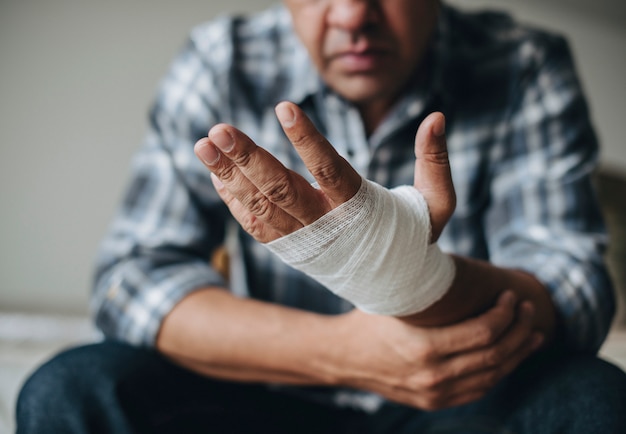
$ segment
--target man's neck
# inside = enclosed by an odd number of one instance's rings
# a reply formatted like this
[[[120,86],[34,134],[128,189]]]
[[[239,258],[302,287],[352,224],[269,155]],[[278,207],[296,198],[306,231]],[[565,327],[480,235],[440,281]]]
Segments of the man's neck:
[[[402,97],[402,95],[410,93],[412,87],[421,86],[428,80],[426,76],[427,72],[422,66],[416,75],[412,77],[408,83],[395,94],[355,104],[359,111],[367,136],[371,136],[388,115],[395,105]]]
[[[382,122],[387,115],[395,100],[385,100],[383,101],[378,101],[357,105],[367,136],[371,136],[376,129]]]

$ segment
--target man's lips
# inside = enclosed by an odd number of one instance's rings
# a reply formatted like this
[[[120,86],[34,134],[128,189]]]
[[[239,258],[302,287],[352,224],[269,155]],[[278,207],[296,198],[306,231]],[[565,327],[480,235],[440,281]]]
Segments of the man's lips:
[[[340,68],[342,71],[351,73],[369,72],[384,65],[387,60],[389,55],[389,51],[381,48],[366,48],[368,49],[351,50],[347,50],[339,52],[330,56],[330,61]]]

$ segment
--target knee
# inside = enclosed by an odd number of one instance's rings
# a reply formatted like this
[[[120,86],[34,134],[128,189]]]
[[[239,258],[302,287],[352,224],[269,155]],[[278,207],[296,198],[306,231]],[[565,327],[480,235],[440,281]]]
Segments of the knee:
[[[47,413],[55,414],[54,407],[63,405],[67,400],[80,402],[80,398],[73,397],[75,388],[71,383],[80,383],[77,378],[80,372],[72,372],[75,364],[73,360],[76,350],[70,350],[56,356],[41,366],[31,374],[22,387],[17,402],[17,419],[28,420]]]
[[[137,365],[136,357],[131,356],[142,351],[121,344],[109,343],[103,343],[69,349],[57,355],[37,369],[25,382],[18,397],[16,409],[16,418],[21,432],[39,432],[36,426],[54,426],[56,422],[68,423],[81,415],[89,412],[87,407],[97,406],[98,402],[109,401],[115,392],[115,385]]]
[[[532,414],[526,421],[543,420],[550,426],[558,427],[554,432],[620,432],[621,427],[626,426],[626,374],[614,365],[593,356],[572,356],[553,365],[540,375],[541,380],[532,383],[534,387],[530,395],[530,412],[525,415]]]
[[[66,350],[55,356],[33,372],[23,385],[17,400],[17,414],[18,420],[32,420],[42,417],[53,417],[64,414],[66,409],[72,408],[79,412],[89,388],[93,386],[92,379],[102,381],[102,375],[95,375],[99,364],[95,355],[97,346],[88,346]]]
[[[560,375],[556,375],[556,381],[561,384],[563,388],[571,392],[576,396],[585,396],[600,400],[604,397],[614,398],[620,398],[626,401],[626,395],[622,392],[626,391],[626,374],[620,369],[614,365],[600,358],[589,356],[573,357],[570,362],[561,367]]]
[[[565,400],[572,401],[578,411],[582,412],[581,417],[609,420],[619,417],[620,421],[626,423],[626,374],[619,368],[599,358],[583,357],[575,360],[571,365],[570,374],[563,390],[569,393],[563,396]]]
[[[16,420],[18,428],[18,433],[35,432],[48,432],[43,427],[50,426],[59,426],[58,419],[72,417],[70,411],[81,412],[81,405],[84,401],[76,387],[81,381],[76,377],[80,376],[80,372],[73,372],[75,362],[72,361],[76,350],[70,350],[56,356],[33,372],[23,385],[17,400],[16,411]]]

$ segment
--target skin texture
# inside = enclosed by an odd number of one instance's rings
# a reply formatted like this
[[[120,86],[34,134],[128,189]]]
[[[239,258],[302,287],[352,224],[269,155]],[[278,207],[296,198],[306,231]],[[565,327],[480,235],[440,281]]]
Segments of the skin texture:
[[[234,381],[257,382],[275,382],[305,385],[341,385],[376,392],[394,401],[419,408],[433,410],[459,405],[478,399],[542,344],[533,331],[533,309],[527,302],[519,304],[512,292],[507,292],[483,315],[446,327],[415,327],[395,318],[368,314],[356,310],[339,316],[324,316],[248,299],[240,299],[219,288],[204,288],[187,296],[167,318],[159,337],[159,349],[177,363],[203,375]]]
[[[295,30],[325,82],[338,93],[358,106],[370,132],[377,126],[411,77],[419,72],[423,57],[435,27],[439,4],[438,0],[397,0],[375,1],[351,0],[286,0],[285,4],[291,12]]]
[[[243,133],[232,126],[221,124],[212,128],[207,138],[199,140],[195,147],[196,153],[212,172],[212,178],[217,191],[241,226],[257,240],[265,244],[309,224],[351,198],[360,187],[361,177],[317,130],[303,112],[294,104],[283,102],[276,107],[276,114],[286,134],[319,185],[319,189],[314,188],[300,175],[286,168],[272,156],[253,142]],[[555,314],[546,290],[530,275],[521,271],[498,268],[483,261],[455,256],[457,275],[449,291],[442,299],[426,310],[402,319],[412,324],[423,326],[439,326],[453,323],[483,311],[494,302],[500,292],[505,289],[514,289],[521,298],[532,300],[539,308],[538,327],[551,338],[555,321]],[[417,132],[415,142],[415,166],[414,187],[422,193],[428,204],[432,228],[432,241],[435,242],[454,210],[456,201],[447,154],[445,135],[445,119],[441,113],[433,113],[424,120]]]
[[[356,310],[342,315],[327,316],[234,296],[222,288],[202,288],[183,299],[165,319],[157,339],[157,348],[176,362],[203,375],[236,381],[347,386],[377,392],[388,399],[423,409],[433,410],[463,404],[480,398],[530,354],[553,339],[557,318],[546,289],[531,275],[515,270],[502,269],[470,258],[454,257],[458,275],[445,297],[425,311],[402,319],[368,314]],[[286,0],[297,31],[323,78],[334,90],[358,106],[368,133],[374,131],[405,86],[409,77],[418,76],[434,26],[438,5],[436,0]],[[315,190],[299,175],[287,169],[243,133],[230,125],[217,125],[195,145],[196,154],[211,172],[216,190],[244,229],[261,242],[268,242],[308,224],[352,197],[360,186],[360,176],[317,131],[299,108],[287,102],[277,105],[276,113],[285,133],[321,187]],[[455,196],[450,174],[445,137],[445,117],[440,113],[433,113],[420,126],[415,139],[415,186],[427,199],[435,242],[455,208]]]

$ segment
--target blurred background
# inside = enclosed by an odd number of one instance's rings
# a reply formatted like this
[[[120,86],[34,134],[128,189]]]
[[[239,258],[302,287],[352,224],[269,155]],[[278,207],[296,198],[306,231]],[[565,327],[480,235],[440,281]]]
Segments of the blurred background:
[[[260,10],[276,1],[260,0],[97,1],[93,0],[0,0],[0,433],[11,430],[14,394],[25,375],[44,358],[64,344],[93,338],[86,316],[94,252],[114,212],[128,178],[130,157],[139,145],[146,126],[147,110],[159,81],[176,51],[181,47],[190,28],[221,13]],[[467,8],[491,7],[512,12],[520,20],[564,33],[569,38],[591,106],[594,122],[602,143],[602,164],[597,180],[612,234],[611,269],[618,282],[625,282],[626,149],[623,132],[626,110],[626,3],[621,0],[523,0],[455,0],[449,2]],[[618,360],[626,353],[616,337],[606,348],[608,356]]]

